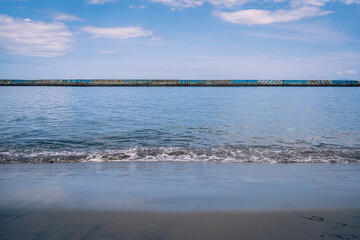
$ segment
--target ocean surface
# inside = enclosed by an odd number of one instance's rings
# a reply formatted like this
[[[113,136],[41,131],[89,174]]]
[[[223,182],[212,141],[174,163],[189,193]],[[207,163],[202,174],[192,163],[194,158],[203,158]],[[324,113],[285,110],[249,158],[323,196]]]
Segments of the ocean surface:
[[[360,163],[360,88],[350,87],[158,87],[0,87],[0,163],[86,162],[129,161],[179,161],[261,163]]]

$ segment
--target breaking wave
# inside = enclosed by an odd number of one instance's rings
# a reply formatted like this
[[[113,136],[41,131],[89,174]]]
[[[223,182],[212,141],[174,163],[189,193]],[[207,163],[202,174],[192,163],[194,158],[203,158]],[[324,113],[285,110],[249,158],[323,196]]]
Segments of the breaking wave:
[[[12,151],[6,151],[0,152],[0,163],[53,163],[76,162],[97,162],[120,161],[148,161],[189,162],[193,161],[208,162],[227,162],[250,163],[356,163],[360,162],[360,150],[348,149],[321,148],[305,149],[277,149],[266,147],[254,147],[232,148],[221,147],[215,148],[187,148],[165,147],[157,147],[149,148],[139,147],[137,148],[131,148],[120,150],[114,150],[87,152],[75,151],[60,151],[56,152],[50,151],[33,152],[29,153]]]

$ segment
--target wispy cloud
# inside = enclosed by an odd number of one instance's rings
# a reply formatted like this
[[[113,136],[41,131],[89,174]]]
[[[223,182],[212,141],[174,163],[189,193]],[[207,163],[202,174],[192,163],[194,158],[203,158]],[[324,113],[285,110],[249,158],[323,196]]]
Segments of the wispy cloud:
[[[100,53],[105,54],[116,54],[116,52],[114,51],[102,50],[104,51],[100,51]]]
[[[107,50],[104,50],[99,52],[102,54],[113,55],[124,54],[121,52],[119,52]]]
[[[347,4],[360,4],[360,0],[343,0],[341,1]]]
[[[317,7],[323,6],[328,2],[332,0],[292,0],[288,3],[290,3],[290,5],[295,7],[298,6],[308,5],[315,6],[319,6]]]
[[[218,9],[213,14],[228,22],[249,25],[262,25],[276,23],[294,22],[306,18],[310,18],[318,16],[323,16],[332,13],[331,11],[326,11],[321,8],[329,2],[334,1],[338,1],[347,4],[353,4],[360,3],[360,0],[148,0],[148,1],[161,3],[168,6],[173,10],[187,8],[198,7],[205,4],[209,4]],[[268,6],[274,3],[282,3],[282,9],[273,10],[255,9],[246,9],[246,4],[252,2],[262,3],[263,6]],[[220,11],[221,8],[230,8],[232,11]],[[241,6],[242,10],[233,11],[233,10]]]
[[[290,3],[292,6],[307,5],[319,6],[323,6],[327,3],[333,1],[333,2],[337,0],[291,0]],[[360,2],[360,0],[338,0],[346,4],[359,4]]]
[[[325,23],[319,22],[320,23],[304,24],[294,23],[282,25],[276,25],[270,29],[264,29],[261,31],[254,31],[242,34],[259,38],[263,38],[296,41],[300,42],[317,43],[340,43],[344,42],[357,41],[349,36],[341,32],[335,30],[330,27]]]
[[[198,7],[203,5],[206,3],[214,6],[220,8],[230,8],[243,5],[254,0],[150,0],[148,1],[161,3],[168,6],[181,9],[184,8]]]
[[[154,41],[158,41],[162,39],[161,37],[151,37],[150,40]]]
[[[84,20],[76,16],[71,14],[62,13],[58,13],[56,14],[55,14],[53,18],[56,21],[69,22],[80,21]]]
[[[351,75],[359,73],[358,72],[354,70],[346,70],[348,71],[341,72],[337,72],[336,74],[341,76],[346,75]]]
[[[207,3],[216,7],[223,8],[232,8],[240,6],[250,2],[257,2],[267,4],[272,2],[279,3],[283,2],[288,4],[293,7],[306,6],[316,6],[320,7],[325,5],[327,3],[333,1],[337,1],[335,0],[149,0],[147,1],[161,3],[168,6],[176,8],[185,8],[198,7],[203,5]],[[341,2],[347,4],[355,4],[360,3],[360,0],[337,0]],[[93,0],[96,1],[102,1],[100,0]]]
[[[0,15],[0,46],[8,52],[14,54],[18,54],[43,57],[52,57],[64,55],[66,50],[69,48],[72,41],[72,33],[67,29],[66,25],[60,22],[49,23],[38,21],[33,21],[27,18],[25,19],[13,18],[6,15]]]
[[[88,0],[87,2],[88,4],[99,5],[103,5],[107,3],[115,2],[117,0]]]
[[[232,8],[238,6],[240,6],[252,1],[253,0],[206,0],[206,2],[216,7],[225,8]]]
[[[133,54],[128,53],[130,52],[119,51],[107,50],[106,50],[99,51],[99,53],[104,56],[108,56],[111,57],[111,56],[122,57],[131,58]]]
[[[138,6],[134,5],[130,5],[129,8],[132,9],[144,9],[147,7],[144,5],[140,5]]]
[[[247,3],[252,2],[267,2],[269,1],[257,0],[150,0],[148,1],[161,3],[168,6],[176,8],[186,8],[197,7],[201,6],[205,4],[209,4],[215,7],[220,8],[231,8],[241,6]]]
[[[331,13],[330,11],[324,11],[317,7],[313,7],[307,6],[308,7],[303,7],[295,9],[291,9],[287,10],[283,9],[274,11],[253,9],[235,11],[233,12],[223,12],[219,11],[214,13],[214,15],[218,16],[222,19],[229,22],[234,23],[238,23],[242,24],[253,25],[257,24],[262,25],[274,23],[292,22],[300,20],[304,18],[309,18],[317,16],[322,16]]]
[[[154,35],[153,34],[153,32],[140,27],[127,27],[107,28],[100,28],[91,26],[87,26],[83,28],[83,31],[93,35],[98,38],[117,38],[121,39],[134,38],[150,36]]]
[[[182,8],[197,7],[203,5],[203,4],[205,0],[149,0],[150,2],[154,2],[161,3],[168,6],[178,8]]]

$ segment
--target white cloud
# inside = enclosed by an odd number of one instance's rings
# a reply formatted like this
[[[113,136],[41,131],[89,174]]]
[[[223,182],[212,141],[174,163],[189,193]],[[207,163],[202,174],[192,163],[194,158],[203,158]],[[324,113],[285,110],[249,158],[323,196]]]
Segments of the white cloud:
[[[147,7],[144,5],[137,6],[133,5],[130,5],[129,8],[132,9],[144,9]]]
[[[203,5],[203,4],[205,0],[150,0],[148,1],[155,2],[162,3],[162,4],[173,7],[180,8],[197,7]]]
[[[177,8],[185,8],[202,6],[205,2],[212,5],[216,7],[225,7],[230,8],[235,6],[239,6],[251,1],[253,0],[150,0],[148,1],[161,3],[165,5]]]
[[[108,28],[100,28],[89,26],[87,26],[83,28],[83,32],[84,31],[90,34],[94,35],[94,37],[103,38],[117,38],[122,39],[133,38],[151,36],[153,35],[153,32],[149,30],[144,29],[140,27],[128,27]]]
[[[59,13],[53,16],[55,17],[53,18],[55,21],[70,22],[77,21],[81,21],[84,20],[74,15],[70,14],[63,13]]]
[[[354,70],[349,70],[342,72],[338,72],[335,74],[340,75],[342,76],[343,75],[353,74],[357,74],[358,72]]]
[[[88,4],[99,5],[103,5],[107,3],[115,2],[117,0],[88,0],[87,2]]]
[[[341,1],[347,4],[360,4],[360,0],[343,0]]]
[[[292,6],[307,5],[319,6],[323,6],[327,3],[333,1],[337,1],[335,0],[291,0],[290,3]],[[359,4],[360,2],[360,0],[338,0],[346,4]]]
[[[148,1],[160,3],[169,6],[172,10],[195,7],[199,7],[205,4],[209,4],[216,8],[224,8],[235,9],[241,6],[243,9],[236,11],[215,11],[213,15],[218,16],[224,20],[229,22],[242,24],[253,25],[257,24],[262,25],[274,23],[294,22],[305,18],[309,18],[313,17],[326,15],[332,13],[331,11],[327,11],[320,9],[330,1],[338,1],[347,4],[351,4],[360,3],[360,0],[148,0]],[[265,5],[276,3],[285,3],[285,8],[271,11],[270,10],[254,9],[245,9],[244,10],[244,5],[251,2],[263,3]],[[275,4],[274,6],[280,6]]]
[[[6,15],[0,15],[0,46],[5,49],[8,53],[44,57],[52,57],[64,55],[65,51],[69,48],[72,41],[72,33],[67,29],[66,25],[60,22],[51,23],[47,23],[39,21],[33,21],[27,18],[23,19],[13,18]]]
[[[333,1],[337,1],[335,0],[149,0],[147,1],[161,3],[170,7],[172,7],[172,10],[185,8],[196,7],[202,6],[203,4],[207,3],[215,7],[222,8],[232,8],[240,6],[250,2],[268,3],[271,2],[279,3],[283,2],[288,4],[293,7],[310,6],[318,6],[316,7],[324,6],[328,2]],[[360,0],[337,0],[346,4],[353,4],[360,3]]]
[[[317,43],[339,43],[344,42],[355,41],[353,38],[330,27],[326,23],[318,22],[313,22],[310,24],[293,24],[277,25],[270,29],[264,29],[261,31],[255,31],[243,33],[243,35],[251,36],[259,38],[266,38],[282,40],[286,40],[302,42]]]
[[[302,6],[306,5],[319,6],[317,7],[323,6],[328,2],[332,0],[291,0],[290,3],[290,5],[295,6],[299,6],[303,5]]]
[[[324,11],[316,7],[301,7],[301,8],[285,10],[286,9],[282,9],[274,11],[262,10],[254,9],[242,10],[231,12],[215,12],[214,15],[218,16],[224,20],[229,22],[236,23],[251,25],[259,24],[262,25],[274,23],[280,23],[297,21],[304,18],[309,18],[317,16],[327,15],[332,12],[328,11]]]
[[[149,40],[157,41],[163,39],[160,37],[153,37]]]
[[[105,50],[99,52],[102,54],[108,54],[112,55],[117,54],[121,54],[121,53],[113,51]]]
[[[252,0],[207,0],[206,2],[210,4],[215,6],[216,7],[220,7],[231,8],[233,7],[242,5],[251,1]]]

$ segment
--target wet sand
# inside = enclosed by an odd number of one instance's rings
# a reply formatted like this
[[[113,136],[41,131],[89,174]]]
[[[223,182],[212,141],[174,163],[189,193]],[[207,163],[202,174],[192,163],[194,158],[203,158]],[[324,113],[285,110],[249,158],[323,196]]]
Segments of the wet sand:
[[[27,209],[0,209],[0,239],[265,239],[346,239],[351,240],[360,238],[360,209],[332,210],[258,211],[171,212],[131,211],[100,210],[40,209],[25,210]]]
[[[261,164],[209,163],[193,162],[189,163],[163,162],[127,162],[122,163],[89,163],[0,165],[0,239],[169,239],[262,239],[266,240],[321,239],[342,239],[353,240],[360,239],[360,177],[358,164]]]

